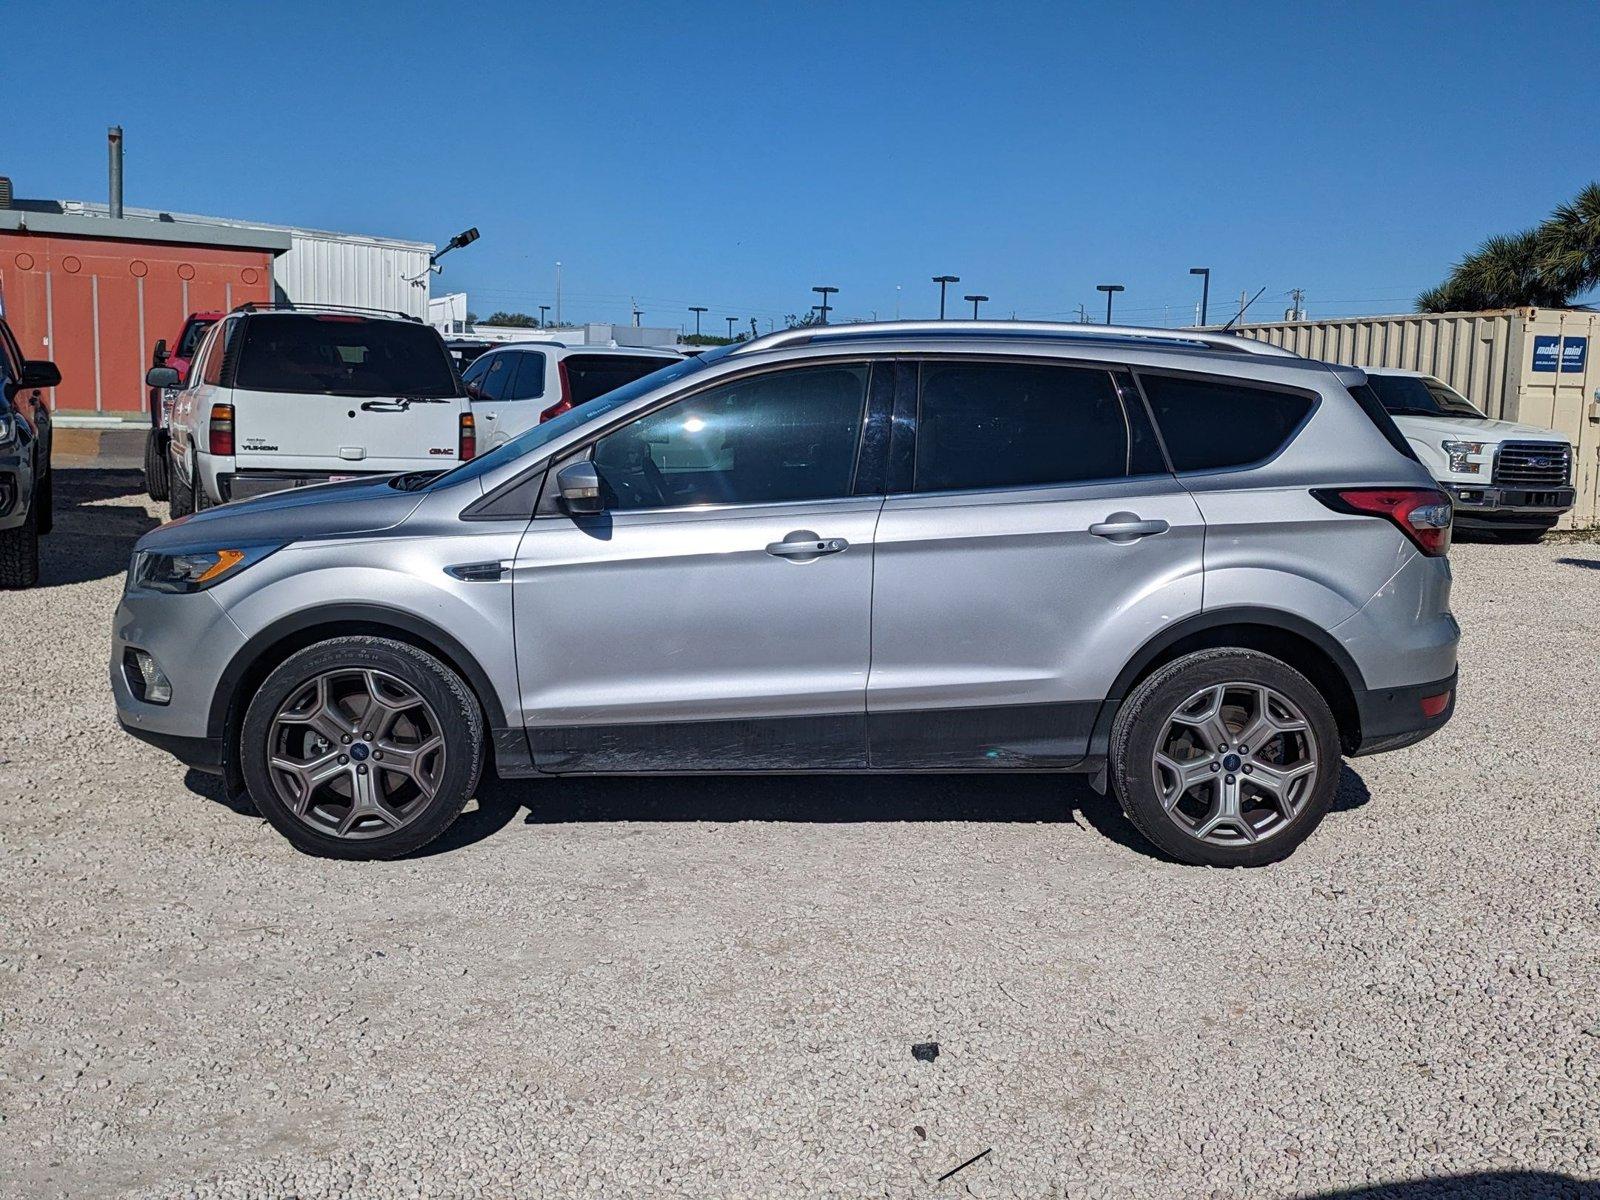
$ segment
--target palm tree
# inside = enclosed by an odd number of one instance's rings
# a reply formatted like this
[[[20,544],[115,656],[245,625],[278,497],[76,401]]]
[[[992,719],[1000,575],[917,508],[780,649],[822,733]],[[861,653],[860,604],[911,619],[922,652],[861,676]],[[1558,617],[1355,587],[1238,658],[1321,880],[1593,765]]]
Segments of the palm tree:
[[[1539,227],[1516,234],[1493,236],[1455,266],[1448,278],[1440,285],[1421,294],[1416,303],[1418,312],[1470,311],[1527,306],[1561,307],[1600,284],[1600,183],[1590,183],[1572,202],[1562,205]]]

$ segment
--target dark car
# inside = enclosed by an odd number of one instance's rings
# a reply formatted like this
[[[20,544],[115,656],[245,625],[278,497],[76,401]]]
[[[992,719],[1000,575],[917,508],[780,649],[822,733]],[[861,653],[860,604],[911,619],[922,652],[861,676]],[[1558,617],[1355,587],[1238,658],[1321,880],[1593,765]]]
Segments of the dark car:
[[[52,478],[50,470],[51,420],[41,390],[59,385],[61,376],[53,362],[25,359],[8,325],[0,318],[0,588],[31,587],[38,579],[38,536],[49,532],[53,523]]]

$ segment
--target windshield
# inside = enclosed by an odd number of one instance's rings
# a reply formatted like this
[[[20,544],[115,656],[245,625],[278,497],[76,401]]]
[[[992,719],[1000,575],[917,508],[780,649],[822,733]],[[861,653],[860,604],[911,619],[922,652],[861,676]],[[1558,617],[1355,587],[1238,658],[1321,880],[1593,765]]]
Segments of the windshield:
[[[454,368],[437,332],[429,326],[407,321],[324,314],[269,314],[248,320],[234,383],[237,388],[259,391],[362,397],[452,398],[461,395]]]
[[[1393,415],[1448,416],[1483,418],[1484,414],[1474,407],[1466,398],[1436,379],[1424,377],[1369,374],[1368,382],[1388,412]]]
[[[528,430],[485,454],[424,482],[431,488],[485,475],[504,465],[534,454],[542,447],[593,420],[653,390],[697,372],[730,353],[734,346],[728,345],[695,357],[669,363],[661,369],[578,406]]]

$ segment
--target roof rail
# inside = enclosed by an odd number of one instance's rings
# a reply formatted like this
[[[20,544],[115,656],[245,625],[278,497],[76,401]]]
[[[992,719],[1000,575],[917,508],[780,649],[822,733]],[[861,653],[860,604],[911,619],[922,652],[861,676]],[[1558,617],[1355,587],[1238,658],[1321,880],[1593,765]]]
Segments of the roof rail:
[[[824,340],[911,335],[947,334],[951,336],[995,334],[1083,340],[1131,339],[1262,356],[1300,358],[1290,350],[1238,335],[1198,330],[1053,322],[962,320],[934,320],[930,319],[799,327],[769,334],[738,345],[735,354]]]
[[[282,311],[305,312],[326,311],[330,312],[372,315],[398,318],[421,324],[421,318],[400,311],[332,303],[312,303],[296,304],[290,300],[265,302],[248,302],[237,306],[231,311],[240,313]]]

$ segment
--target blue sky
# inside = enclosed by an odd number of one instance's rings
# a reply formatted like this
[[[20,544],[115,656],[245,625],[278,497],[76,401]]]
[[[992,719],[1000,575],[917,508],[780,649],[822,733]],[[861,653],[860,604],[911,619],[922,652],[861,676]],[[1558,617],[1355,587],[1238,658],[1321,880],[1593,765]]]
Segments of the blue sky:
[[[9,2],[0,167],[24,197],[104,199],[106,125],[126,126],[128,204],[437,241],[475,223],[483,240],[448,257],[434,292],[468,290],[475,312],[553,303],[555,261],[564,262],[564,316],[625,321],[634,297],[651,325],[692,322],[689,304],[708,305],[708,331],[726,315],[778,320],[811,304],[813,284],[837,285],[839,314],[887,316],[931,313],[941,272],[992,298],[987,314],[1065,319],[1081,304],[1104,316],[1096,282],[1124,283],[1117,317],[1150,324],[1191,319],[1198,288],[1189,267],[1213,267],[1212,316],[1265,285],[1251,317],[1279,317],[1298,286],[1313,317],[1400,310],[1486,235],[1530,226],[1600,172],[1600,5],[1495,3],[904,5],[353,5],[288,1],[263,5],[36,4]]]

